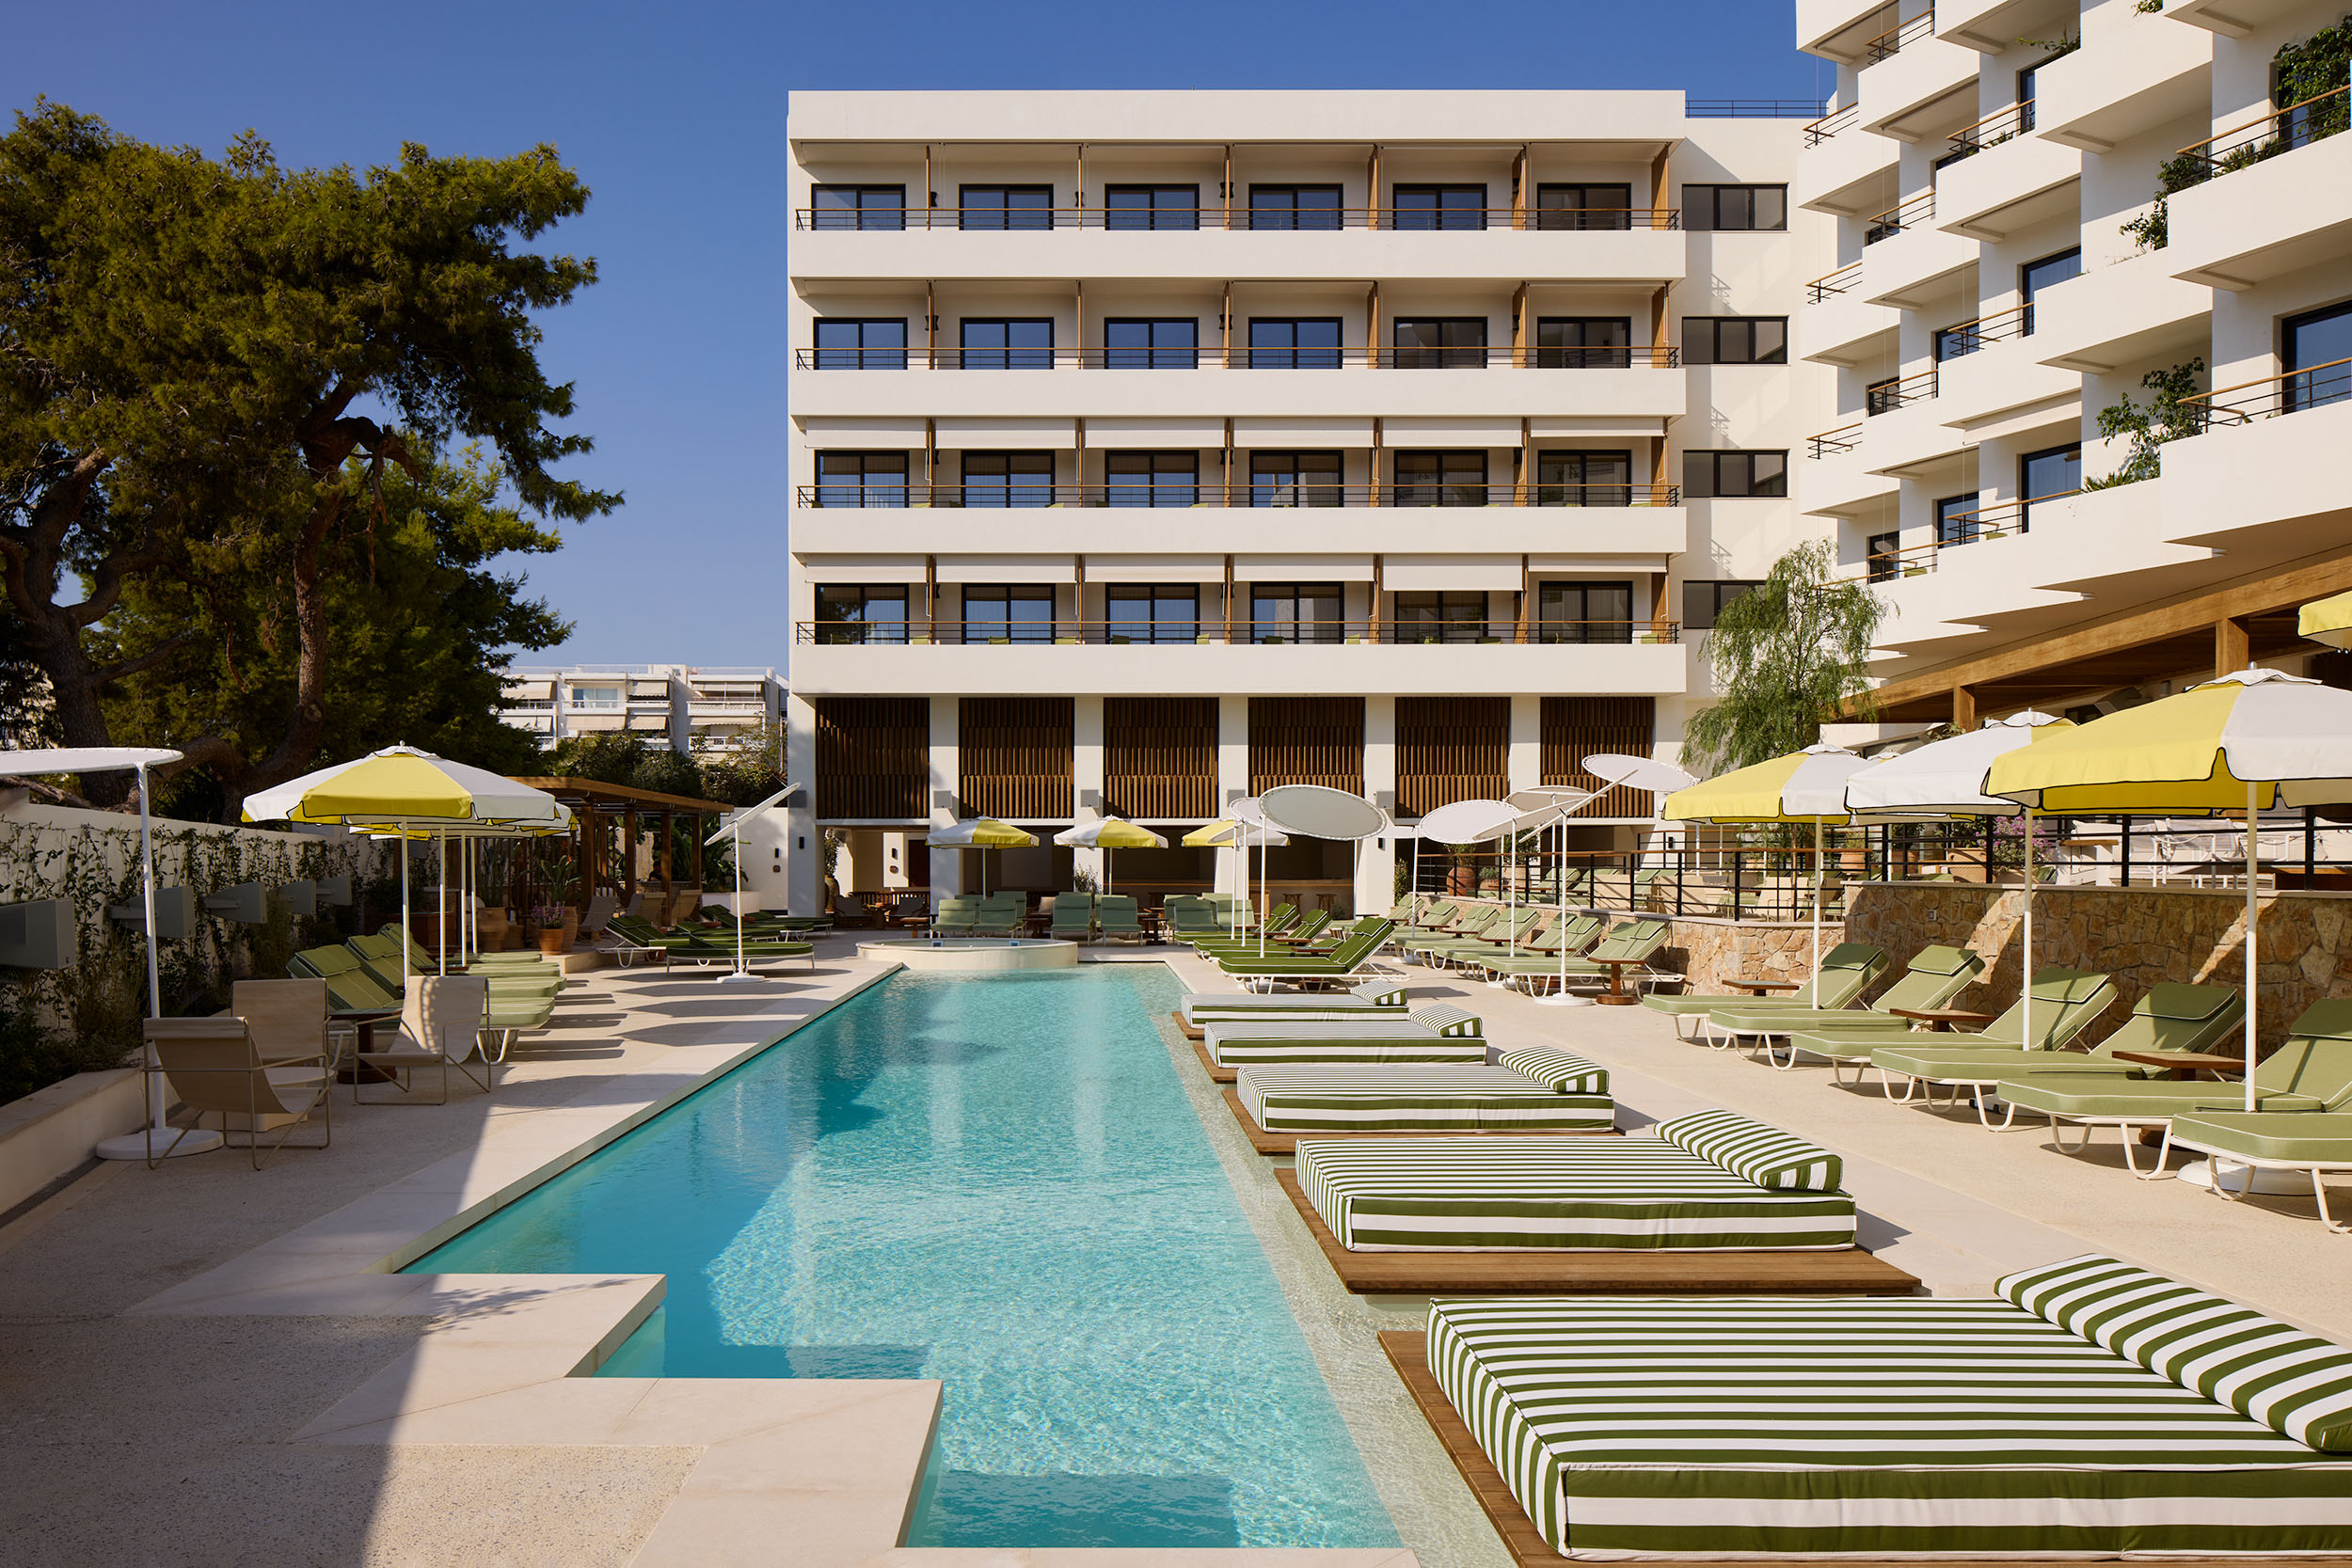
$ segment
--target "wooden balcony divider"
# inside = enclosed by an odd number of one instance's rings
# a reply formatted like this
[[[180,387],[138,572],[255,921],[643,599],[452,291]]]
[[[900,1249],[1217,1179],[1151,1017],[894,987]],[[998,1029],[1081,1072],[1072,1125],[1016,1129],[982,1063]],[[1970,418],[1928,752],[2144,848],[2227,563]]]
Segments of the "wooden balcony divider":
[[[1542,701],[1539,760],[1542,784],[1592,789],[1604,782],[1580,768],[1581,758],[1600,752],[1647,756],[1654,741],[1655,700],[1649,697],[1547,696]],[[1574,814],[1585,817],[1646,817],[1654,811],[1652,793],[1617,787],[1610,790]]]
[[[1249,789],[1253,795],[1283,784],[1315,784],[1360,794],[1363,788],[1364,708],[1361,697],[1254,697],[1249,700]]]
[[[1415,818],[1454,801],[1473,799],[1501,800],[1508,791],[1509,697],[1398,697],[1395,704],[1398,815]]]
[[[1217,759],[1220,706],[1216,698],[1156,697],[1111,698],[1104,703],[1104,811],[1123,817],[1209,821],[1217,815]]]
[[[1074,703],[1067,697],[961,698],[959,712],[959,816],[985,816],[1011,822],[1067,820],[1073,816],[1073,778]]]
[[[816,702],[816,811],[820,821],[880,821],[920,820],[928,817],[930,703],[925,698],[818,698]]]

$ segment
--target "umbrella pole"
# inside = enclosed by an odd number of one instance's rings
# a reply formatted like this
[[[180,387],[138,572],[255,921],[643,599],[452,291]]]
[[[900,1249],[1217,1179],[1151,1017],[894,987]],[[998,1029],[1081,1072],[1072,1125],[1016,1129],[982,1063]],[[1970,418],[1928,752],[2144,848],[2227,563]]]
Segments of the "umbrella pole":
[[[437,968],[438,974],[445,976],[447,973],[448,932],[448,863],[446,829],[437,833]]]
[[[142,1039],[148,1118],[139,1132],[103,1139],[92,1150],[98,1158],[124,1161],[156,1159],[155,1141],[158,1132],[172,1134],[162,1157],[193,1155],[217,1148],[226,1141],[220,1132],[199,1128],[181,1132],[170,1128],[167,1120],[165,1088],[153,1045]],[[135,765],[140,814],[140,852],[148,984],[148,1018],[161,1019],[155,907],[156,880],[153,863],[149,777],[145,764]]]
[[[2034,811],[2028,806],[2024,815],[2024,900],[2022,951],[2022,975],[2023,1011],[2022,1038],[2025,1050],[2033,1050],[2033,999],[2031,990],[2033,973],[2033,903],[2034,886],[2033,870]]]
[[[1820,921],[1824,881],[1823,839],[1824,830],[1822,820],[1817,816],[1815,820],[1815,884],[1813,889],[1811,942],[1813,970],[1818,976],[1821,959],[1820,938]]]
[[[402,925],[403,938],[401,948],[401,973],[404,1005],[408,975],[408,950],[410,939],[410,897],[408,842],[405,835],[405,819],[397,823],[397,839],[400,846]]]
[[[2258,1093],[2254,1073],[2258,1028],[2257,954],[2257,826],[2256,784],[2249,781],[2247,786],[2245,853],[2246,895],[2244,947],[2246,996],[2243,1035],[2245,1111],[2252,1113],[2258,1109]],[[2248,1173],[2248,1189],[2252,1190],[2256,1173]]]

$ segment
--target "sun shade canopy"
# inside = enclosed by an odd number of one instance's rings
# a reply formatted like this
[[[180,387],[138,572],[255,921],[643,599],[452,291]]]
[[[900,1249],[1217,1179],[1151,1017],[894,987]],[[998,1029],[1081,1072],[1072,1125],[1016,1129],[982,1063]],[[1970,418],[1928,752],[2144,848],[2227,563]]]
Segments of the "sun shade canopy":
[[[2302,637],[2341,648],[2352,647],[2352,593],[2344,593],[2302,607],[2298,620],[2298,631]]]
[[[1326,786],[1308,784],[1285,784],[1267,790],[1260,799],[1260,807],[1266,823],[1293,834],[1336,841],[1355,841],[1370,838],[1390,830],[1388,815],[1361,796]]]
[[[553,821],[562,808],[551,795],[499,775],[404,746],[394,746],[353,761],[326,768],[246,798],[243,815],[247,821],[283,820],[308,823],[393,822],[433,819],[516,822]]]
[[[2076,727],[2070,721],[2029,710],[1874,763],[1849,777],[1845,801],[1857,820],[1884,821],[1985,816],[2014,816],[2026,809],[2017,800],[1983,793],[1986,776],[1995,759],[2026,746],[2045,742]]]
[[[1677,791],[1666,799],[1661,816],[1670,819],[1727,823],[1844,823],[1850,818],[1844,800],[1846,780],[1868,765],[1864,758],[1840,747],[1819,745],[1759,763]]]
[[[1104,817],[1065,830],[1054,836],[1055,844],[1077,847],[1125,848],[1167,847],[1167,839],[1159,833],[1117,817]]]
[[[933,847],[1029,847],[1037,845],[1038,838],[1025,831],[995,819],[983,817],[960,821],[948,827],[930,831],[927,842]]]

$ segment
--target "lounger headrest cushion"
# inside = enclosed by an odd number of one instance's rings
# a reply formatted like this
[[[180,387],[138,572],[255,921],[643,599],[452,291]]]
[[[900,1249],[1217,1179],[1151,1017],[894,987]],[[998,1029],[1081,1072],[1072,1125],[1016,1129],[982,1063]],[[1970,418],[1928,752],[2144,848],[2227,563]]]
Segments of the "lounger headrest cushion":
[[[1483,1035],[1482,1022],[1479,1016],[1449,1004],[1430,1004],[1412,1010],[1409,1016],[1415,1022],[1432,1029],[1440,1036],[1450,1037],[1476,1037]]]
[[[1377,1006],[1400,1006],[1404,1005],[1407,990],[1402,982],[1391,980],[1368,980],[1352,988],[1350,994]]]
[[[1957,974],[1976,958],[1971,950],[1954,946],[1933,945],[1920,949],[1906,965],[1911,972],[1945,975]]]
[[[1883,950],[1871,944],[1859,942],[1840,942],[1830,950],[1822,958],[1820,966],[1822,971],[1868,969],[1883,958]]]
[[[1831,1193],[1840,1189],[1843,1164],[1839,1156],[1773,1127],[1722,1110],[1707,1110],[1667,1121],[1656,1129],[1658,1136],[1761,1187],[1776,1190]]]
[[[1564,1051],[1546,1046],[1503,1053],[1497,1060],[1497,1065],[1511,1069],[1562,1094],[1607,1094],[1609,1083],[1607,1069]]]
[[[2153,987],[2141,999],[2137,1010],[2148,1016],[2169,1020],[2198,1022],[2212,1018],[2229,1006],[2235,993],[2227,987],[2201,986],[2173,982],[2160,982]]]
[[[2031,990],[2035,1000],[2073,1004],[2092,1001],[2102,990],[2112,987],[2108,976],[2054,966],[2037,973]]]
[[[2291,1037],[2340,1039],[2352,1038],[2352,1000],[2338,999],[2316,1002],[2295,1020],[2287,1031]]]
[[[1995,1291],[2028,1311],[2322,1452],[2352,1452],[2352,1349],[2317,1338],[2233,1302],[2111,1258],[2093,1254],[2005,1276],[1995,1282]]]

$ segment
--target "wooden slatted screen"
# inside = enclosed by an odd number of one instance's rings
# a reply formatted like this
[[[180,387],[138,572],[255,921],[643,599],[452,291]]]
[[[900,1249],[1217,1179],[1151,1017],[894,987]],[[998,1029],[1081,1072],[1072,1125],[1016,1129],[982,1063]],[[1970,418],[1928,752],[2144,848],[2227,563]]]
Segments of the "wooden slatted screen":
[[[1253,795],[1283,784],[1315,784],[1360,794],[1363,788],[1364,708],[1360,697],[1256,697],[1249,700],[1249,789]]]
[[[1104,813],[1124,817],[1208,821],[1217,815],[1217,763],[1219,704],[1216,698],[1153,697],[1104,699]]]
[[[1655,701],[1648,697],[1546,696],[1541,710],[1540,762],[1542,784],[1591,789],[1601,785],[1602,780],[1581,769],[1581,758],[1600,752],[1648,756],[1654,741]],[[1574,814],[1585,817],[1647,817],[1655,811],[1652,792],[1613,788]]]
[[[985,816],[1013,822],[1070,819],[1073,816],[1073,766],[1074,703],[1069,697],[1017,697],[1009,698],[962,698],[959,704],[959,816]]]
[[[930,703],[919,698],[820,698],[816,700],[816,808],[819,820],[858,822],[921,820],[928,816]]]
[[[1473,799],[1500,800],[1508,793],[1509,697],[1398,697],[1395,704],[1398,815],[1416,818],[1453,801]]]

